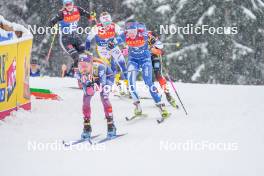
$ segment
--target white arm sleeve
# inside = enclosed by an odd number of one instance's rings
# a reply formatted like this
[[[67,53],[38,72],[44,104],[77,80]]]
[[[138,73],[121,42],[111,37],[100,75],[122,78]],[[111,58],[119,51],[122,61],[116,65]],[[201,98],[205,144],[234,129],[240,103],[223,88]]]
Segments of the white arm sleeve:
[[[115,24],[115,32],[117,36],[118,34],[118,36],[122,34],[123,32],[123,31],[119,25]]]
[[[92,41],[92,40],[98,33],[98,27],[96,26],[94,26],[89,33],[87,37],[87,40]]]

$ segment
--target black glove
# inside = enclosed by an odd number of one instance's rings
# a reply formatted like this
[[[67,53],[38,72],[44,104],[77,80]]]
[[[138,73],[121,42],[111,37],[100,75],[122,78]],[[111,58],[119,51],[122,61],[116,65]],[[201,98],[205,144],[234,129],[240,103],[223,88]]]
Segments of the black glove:
[[[113,42],[109,42],[107,48],[109,50],[110,50],[114,49],[115,45],[115,43]]]
[[[153,45],[156,43],[156,38],[152,37],[150,40],[150,44]]]

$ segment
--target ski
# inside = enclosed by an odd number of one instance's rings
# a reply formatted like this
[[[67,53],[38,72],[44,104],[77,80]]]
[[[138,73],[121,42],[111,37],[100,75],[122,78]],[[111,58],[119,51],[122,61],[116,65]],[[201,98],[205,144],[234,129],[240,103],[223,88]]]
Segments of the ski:
[[[114,95],[114,97],[117,97],[121,99],[129,100],[131,98],[127,95]]]
[[[125,117],[126,121],[131,121],[139,117],[146,117],[149,115],[145,114],[140,114],[142,115],[135,115],[131,117]]]
[[[127,135],[127,133],[123,133],[125,134],[120,134],[110,138],[107,137],[97,142],[96,144],[100,144],[105,142],[113,140],[121,137]]]
[[[173,108],[179,109],[181,108],[177,105],[172,107],[175,107]]]
[[[69,89],[82,90],[81,88],[77,87],[68,87]]]
[[[100,136],[100,134],[98,135],[92,136],[91,138],[87,139],[81,139],[73,141],[67,142],[63,140],[62,143],[63,143],[65,147],[67,147],[75,145],[86,142],[89,142],[92,146],[93,142],[92,144],[92,139],[94,139]]]
[[[160,124],[162,123],[171,116],[171,113],[169,113],[169,115],[165,117],[161,117],[163,118],[157,120],[157,123]]]
[[[148,97],[141,97],[138,99],[147,100],[152,100],[154,98]]]
[[[114,96],[119,98],[122,99],[130,99],[132,98],[128,95],[114,95]],[[152,100],[152,98],[150,97],[141,97],[138,99],[147,100]]]
[[[174,104],[170,102],[168,103],[174,108],[178,110],[179,110],[180,107],[176,104]]]

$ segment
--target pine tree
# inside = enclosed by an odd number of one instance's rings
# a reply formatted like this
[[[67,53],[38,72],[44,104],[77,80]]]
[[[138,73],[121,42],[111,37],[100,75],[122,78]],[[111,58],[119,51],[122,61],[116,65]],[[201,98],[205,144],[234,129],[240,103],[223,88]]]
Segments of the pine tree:
[[[254,0],[250,1],[246,0],[227,1],[217,0],[205,0],[201,1],[195,0],[177,0],[175,1],[166,0],[162,1],[141,1],[131,2],[129,5],[135,9],[135,18],[145,20],[151,30],[159,30],[159,25],[173,24],[184,27],[190,24],[197,26],[206,25],[214,27],[238,27],[238,34],[234,35],[214,35],[207,33],[203,35],[186,35],[178,33],[177,35],[163,35],[161,39],[167,43],[181,42],[181,47],[169,46],[166,47],[170,69],[170,74],[177,80],[188,82],[218,83],[233,84],[263,84],[264,80],[263,61],[263,30],[264,4],[262,0]]]

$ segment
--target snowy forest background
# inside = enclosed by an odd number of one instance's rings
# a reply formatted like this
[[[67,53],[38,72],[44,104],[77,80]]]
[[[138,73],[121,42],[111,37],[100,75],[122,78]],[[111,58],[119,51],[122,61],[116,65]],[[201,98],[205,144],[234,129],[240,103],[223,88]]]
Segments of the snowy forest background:
[[[233,35],[213,35],[209,34],[201,35],[165,35],[161,36],[162,41],[169,43],[179,42],[179,46],[166,46],[166,66],[168,66],[170,74],[175,80],[184,82],[207,83],[232,84],[245,84],[264,85],[264,0],[88,0],[75,0],[76,4],[88,10],[95,10],[98,15],[103,11],[107,11],[111,13],[115,22],[124,21],[129,18],[134,17],[140,21],[145,22],[150,30],[159,31],[159,25],[174,24],[181,26],[185,26],[188,24],[200,25],[205,24],[216,27],[221,26],[237,26],[239,34]],[[0,5],[0,14],[4,16],[7,20],[26,25],[33,25],[44,26],[48,24],[48,20],[56,14],[61,7],[61,0],[1,0]],[[70,58],[61,50],[57,39],[51,57],[49,66],[45,65],[44,61],[48,51],[51,40],[51,36],[45,35],[35,35],[32,58],[37,60],[42,64],[42,73],[54,76],[59,76],[61,64],[70,62]],[[87,21],[83,20],[82,25],[87,27]],[[83,38],[85,42],[85,34]]]

